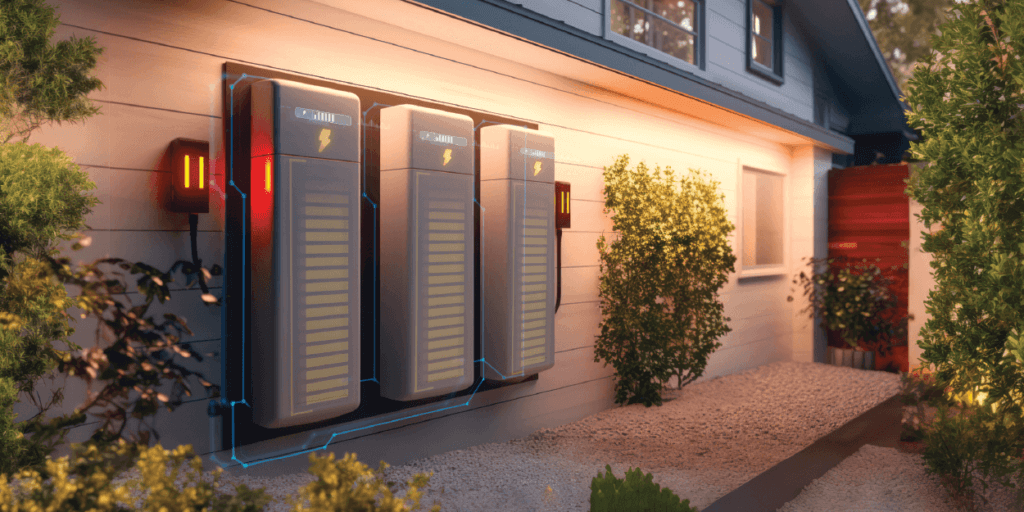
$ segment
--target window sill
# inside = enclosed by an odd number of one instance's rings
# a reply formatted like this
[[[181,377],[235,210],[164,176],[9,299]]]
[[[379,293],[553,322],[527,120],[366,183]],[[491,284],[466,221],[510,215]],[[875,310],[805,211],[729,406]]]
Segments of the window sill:
[[[788,269],[783,266],[774,266],[776,267],[758,268],[752,268],[740,270],[737,277],[740,279],[755,277],[760,277],[782,275],[788,274]]]
[[[773,83],[781,86],[784,82],[783,76],[761,65],[751,61],[748,54],[748,62],[747,71]]]

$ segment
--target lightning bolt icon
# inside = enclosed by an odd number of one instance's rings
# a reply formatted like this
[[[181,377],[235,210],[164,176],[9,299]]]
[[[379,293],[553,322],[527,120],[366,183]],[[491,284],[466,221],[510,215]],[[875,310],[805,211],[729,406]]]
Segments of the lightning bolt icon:
[[[320,143],[319,152],[322,152],[330,142],[331,129],[324,128],[320,133],[319,138]]]
[[[448,164],[451,159],[451,155],[452,151],[451,149],[446,149],[443,155],[443,166]]]
[[[536,161],[534,164],[534,176],[538,175],[541,170],[542,170],[542,166],[541,161]]]

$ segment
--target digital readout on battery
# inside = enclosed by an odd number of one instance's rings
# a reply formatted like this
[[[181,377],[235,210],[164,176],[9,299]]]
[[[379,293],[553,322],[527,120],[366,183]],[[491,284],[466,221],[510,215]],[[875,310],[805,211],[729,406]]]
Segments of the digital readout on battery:
[[[317,122],[321,122],[343,126],[351,126],[352,122],[352,118],[348,115],[332,113],[305,108],[295,107],[294,114],[296,118],[304,119]]]
[[[467,146],[468,142],[466,138],[427,131],[420,131],[419,136],[421,140],[432,144],[445,145],[454,145],[462,147]]]
[[[547,152],[539,150],[527,148],[521,148],[519,152],[523,155],[536,158],[541,158],[554,159],[554,152]]]

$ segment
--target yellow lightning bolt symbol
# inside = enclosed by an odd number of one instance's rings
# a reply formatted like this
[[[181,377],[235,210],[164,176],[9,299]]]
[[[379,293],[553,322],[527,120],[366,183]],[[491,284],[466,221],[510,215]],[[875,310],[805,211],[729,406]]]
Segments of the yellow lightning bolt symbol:
[[[447,165],[447,163],[451,160],[451,156],[452,150],[450,149],[446,149],[444,153],[443,158],[444,158],[443,165]]]
[[[534,176],[538,175],[541,170],[541,165],[542,167],[541,161],[536,161],[534,165]]]
[[[319,138],[320,143],[319,152],[322,152],[330,142],[331,129],[324,128],[320,133]]]

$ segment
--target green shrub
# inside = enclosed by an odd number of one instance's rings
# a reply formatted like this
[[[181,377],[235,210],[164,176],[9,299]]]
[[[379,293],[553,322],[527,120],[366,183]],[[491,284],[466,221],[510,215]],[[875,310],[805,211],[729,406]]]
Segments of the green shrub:
[[[726,282],[736,260],[726,235],[735,228],[727,219],[723,203],[725,195],[717,194],[717,182],[701,180],[698,170],[677,182],[671,168],[649,170],[641,161],[635,169],[628,169],[629,157],[623,154],[611,167],[605,167],[605,212],[614,211],[613,225],[620,237],[607,246],[603,234],[597,242],[601,260],[600,294],[602,313],[601,332],[595,343],[595,362],[603,360],[615,368],[615,402],[621,404],[643,403],[647,407],[662,404],[660,392],[666,381],[675,375],[679,389],[702,375],[710,352],[722,345],[714,341],[729,331],[717,293]]]
[[[0,512],[24,512],[44,510],[114,512],[137,510],[148,512],[194,511],[253,512],[262,510],[274,500],[263,488],[251,489],[244,485],[235,485],[235,494],[223,493],[219,489],[223,468],[217,468],[210,474],[212,482],[203,479],[201,458],[195,456],[191,446],[180,446],[172,452],[157,446],[145,448],[119,440],[112,449],[101,449],[95,446],[73,445],[73,461],[65,457],[46,461],[50,480],[34,470],[22,470],[16,476],[18,483],[11,482],[5,474],[0,480]],[[405,498],[396,498],[378,473],[373,481],[366,478],[375,475],[348,453],[342,461],[335,461],[332,453],[320,458],[310,454],[311,473],[320,478],[299,490],[300,498],[287,498],[295,511],[404,512],[418,509],[422,489],[429,481],[430,475],[418,474],[411,480]],[[115,486],[112,481],[134,461],[140,476]],[[133,490],[142,492],[141,504],[132,495]],[[193,457],[183,475],[180,470],[189,457]],[[312,508],[306,508],[302,503],[307,498]],[[380,472],[388,466],[382,460]],[[431,512],[441,510],[436,504]]]
[[[389,466],[382,460],[379,469],[372,481],[367,478],[375,475],[365,465],[357,461],[355,454],[346,454],[343,460],[335,462],[333,453],[329,453],[324,457],[317,457],[311,453],[310,457],[311,467],[309,472],[320,478],[299,490],[300,498],[289,498],[288,502],[295,507],[294,512],[308,511],[318,512],[325,511],[378,512],[404,512],[418,509],[422,494],[419,489],[426,487],[432,474],[416,474],[413,479],[407,482],[408,488],[405,498],[395,497],[389,483],[385,483],[381,473]],[[307,498],[312,508],[306,508],[300,504]],[[431,512],[440,511],[440,505],[435,504]],[[407,504],[406,499],[412,502]]]
[[[922,134],[922,141],[910,143],[912,157],[930,164],[915,170],[908,183],[907,194],[922,206],[920,221],[935,232],[923,234],[922,249],[934,255],[931,265],[935,283],[925,303],[929,318],[921,331],[922,363],[936,368],[936,380],[974,416],[934,423],[927,438],[936,442],[924,456],[931,469],[941,474],[952,490],[969,489],[969,474],[963,468],[974,463],[987,477],[1016,473],[1017,491],[1024,491],[1024,467],[1018,458],[1024,450],[1024,313],[1024,221],[1024,116],[1020,115],[1024,97],[1024,0],[981,0],[957,4],[932,41],[933,53],[916,69],[907,90],[908,124]],[[1018,506],[1024,509],[1024,492],[1020,492]],[[979,451],[967,454],[966,446],[977,447]]]
[[[627,471],[624,480],[613,475],[610,465],[606,465],[607,474],[602,476],[601,471],[591,482],[590,512],[698,512],[697,508],[689,506],[689,500],[682,500],[668,488],[662,489],[660,485],[653,482],[653,475],[649,472],[645,476],[640,468],[634,468]]]

